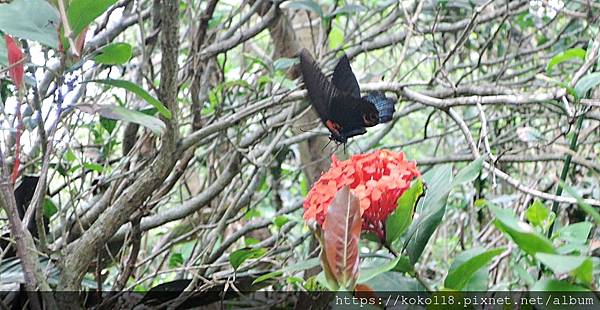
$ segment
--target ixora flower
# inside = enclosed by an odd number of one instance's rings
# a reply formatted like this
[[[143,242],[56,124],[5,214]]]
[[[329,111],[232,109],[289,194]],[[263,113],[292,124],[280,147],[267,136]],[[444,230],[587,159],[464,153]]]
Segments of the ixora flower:
[[[322,175],[313,186],[304,202],[304,217],[305,221],[314,220],[322,226],[329,207],[336,194],[343,186],[348,185],[355,196],[359,199],[362,218],[362,229],[376,233],[380,238],[384,238],[384,225],[386,218],[397,208],[397,200],[409,187],[412,180],[420,176],[415,163],[406,161],[403,152],[398,153],[388,150],[379,150],[371,153],[355,155],[344,161],[340,161],[333,155],[331,168]]]

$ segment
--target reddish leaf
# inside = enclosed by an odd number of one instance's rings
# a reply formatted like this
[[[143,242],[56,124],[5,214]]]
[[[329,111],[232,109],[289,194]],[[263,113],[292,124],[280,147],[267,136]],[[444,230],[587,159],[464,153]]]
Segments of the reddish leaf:
[[[332,274],[340,287],[348,289],[353,289],[358,275],[359,255],[359,241],[362,223],[359,200],[351,193],[348,186],[345,186],[338,191],[332,203],[329,208],[326,218],[323,224],[323,234],[325,257],[328,266]]]
[[[18,89],[22,86],[24,73],[24,67],[23,54],[20,47],[16,43],[13,38],[5,34],[4,38],[6,43],[8,57],[9,69],[9,74],[11,78],[17,89]]]
[[[354,296],[358,298],[366,299],[373,298],[377,299],[378,298],[373,289],[367,285],[365,284],[357,284],[354,291]]]

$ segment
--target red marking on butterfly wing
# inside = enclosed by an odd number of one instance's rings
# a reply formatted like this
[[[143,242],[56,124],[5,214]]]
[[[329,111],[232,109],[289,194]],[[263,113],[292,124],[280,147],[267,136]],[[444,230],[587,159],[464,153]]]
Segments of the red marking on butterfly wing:
[[[339,135],[342,128],[341,125],[338,124],[331,120],[327,120],[325,123],[325,126],[333,133],[337,135]]]

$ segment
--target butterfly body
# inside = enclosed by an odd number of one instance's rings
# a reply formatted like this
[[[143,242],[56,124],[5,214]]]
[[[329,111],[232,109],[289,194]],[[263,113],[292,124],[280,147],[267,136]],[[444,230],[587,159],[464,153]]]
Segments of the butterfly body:
[[[304,48],[300,53],[300,66],[311,104],[316,111],[323,123],[331,133],[330,139],[345,144],[349,138],[366,133],[366,127],[371,127],[392,120],[395,100],[387,97],[382,93],[375,92],[361,97],[358,83],[349,63],[348,58],[344,55],[339,61],[335,68],[331,82],[325,77],[308,51]]]

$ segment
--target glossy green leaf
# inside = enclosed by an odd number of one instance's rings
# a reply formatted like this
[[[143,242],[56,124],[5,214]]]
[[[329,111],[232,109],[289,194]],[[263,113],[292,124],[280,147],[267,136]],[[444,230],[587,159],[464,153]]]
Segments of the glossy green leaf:
[[[284,274],[283,273],[282,271],[274,271],[260,276],[255,279],[252,283],[253,285],[259,283],[263,282],[267,280],[279,277]]]
[[[582,77],[577,83],[574,88],[576,94],[578,98],[583,98],[589,90],[590,90],[594,88],[599,84],[600,84],[600,72],[593,72],[595,73],[590,73]]]
[[[132,48],[130,44],[124,43],[112,43],[102,48],[94,58],[94,62],[102,64],[111,65],[124,64],[128,62],[132,56]]]
[[[71,0],[67,9],[67,16],[71,30],[73,33],[73,38],[77,37],[81,31],[103,13],[111,6],[118,1],[116,0]]]
[[[461,263],[451,267],[444,282],[444,287],[456,290],[462,290],[469,282],[469,281],[476,272],[487,265],[498,255],[506,250],[503,248],[497,248],[486,251],[482,249],[472,249],[464,255],[472,255],[469,259]]]
[[[571,272],[575,270],[581,266],[589,258],[585,256],[580,256],[560,255],[544,253],[536,253],[535,258],[548,267],[557,274],[562,274]]]
[[[484,159],[484,157],[482,156],[475,160],[470,163],[465,167],[458,172],[453,181],[452,186],[456,186],[465,184],[474,180],[477,178],[481,171]]]
[[[593,228],[593,224],[589,222],[580,222],[565,226],[560,229],[554,233],[553,237],[557,238],[564,241],[576,244],[585,244],[587,241],[592,228]]]
[[[581,48],[571,48],[556,55],[552,57],[548,63],[546,68],[546,72],[551,73],[553,68],[557,65],[564,62],[575,58],[578,59],[584,60],[586,56],[586,51]]]
[[[417,179],[412,182],[411,187],[397,200],[397,207],[393,213],[387,218],[385,226],[386,240],[387,244],[391,244],[399,238],[408,228],[412,222],[415,208],[419,198],[423,193],[423,184],[421,179]]]
[[[529,222],[534,226],[543,227],[544,222],[548,217],[550,212],[540,201],[536,199],[530,207],[526,211],[526,217]]]
[[[544,292],[561,291],[559,292],[578,291],[588,291],[586,288],[576,285],[570,283],[566,281],[560,280],[546,279],[542,279],[535,284],[531,289],[531,291]]]
[[[43,209],[43,213],[44,217],[48,218],[48,219],[58,212],[58,209],[54,202],[49,198],[45,198],[44,200]]]
[[[556,253],[556,252],[551,242],[544,236],[535,230],[529,225],[517,219],[512,210],[498,208],[492,205],[487,206],[495,218],[494,223],[498,228],[511,237],[514,242],[524,251],[531,255],[541,252],[544,253]]]
[[[594,266],[593,262],[591,258],[588,258],[576,269],[570,273],[580,282],[583,283],[589,287],[592,285],[593,279],[593,272]]]
[[[430,238],[440,223],[444,215],[446,208],[446,202],[451,189],[452,179],[452,165],[441,165],[433,168],[422,176],[423,179],[428,188],[422,203],[417,207],[418,218],[413,221],[407,234],[410,238],[407,247],[407,252],[410,258],[412,264],[417,262]]]
[[[156,134],[160,134],[165,127],[165,124],[159,119],[155,117],[147,115],[141,112],[133,110],[130,110],[124,107],[113,105],[102,105],[82,104],[74,106],[83,112],[90,114],[98,114],[106,118],[136,123],[148,128]]]
[[[293,0],[285,2],[281,5],[282,8],[300,10],[306,10],[311,11],[317,14],[322,17],[323,16],[323,12],[319,4],[316,2],[312,0]]]
[[[357,283],[365,283],[378,275],[391,270],[397,265],[400,259],[400,256],[387,262],[382,264],[378,264],[376,267],[363,268],[359,270],[359,275]]]
[[[403,275],[402,273],[396,272],[386,272],[378,275],[364,283],[377,292],[390,291],[402,291],[406,292],[413,291],[425,291],[426,289],[416,280]]]
[[[116,127],[116,121],[111,119],[103,118],[105,117],[100,117],[100,123],[103,128],[110,134],[112,134],[112,133]]]
[[[152,96],[145,90],[138,85],[134,83],[124,80],[106,79],[104,80],[91,80],[84,82],[87,83],[92,82],[116,87],[124,89],[129,91],[135,94],[157,109],[158,112],[169,120],[172,116],[171,112],[157,99]]]
[[[267,250],[263,248],[253,248],[255,249],[248,248],[244,248],[235,251],[230,254],[229,259],[230,263],[236,271],[242,263],[249,259],[259,258],[265,254]]]
[[[410,273],[414,272],[414,268],[413,264],[411,264],[410,260],[407,256],[403,255],[401,255],[399,260],[395,267],[394,266],[393,271],[401,272]]]
[[[42,0],[14,0],[9,3],[0,4],[0,31],[20,39],[25,39],[35,41],[52,48],[58,48],[58,37],[57,28],[60,19],[58,11],[46,1]],[[6,52],[4,40],[2,39],[0,51],[0,61],[6,57]]]

